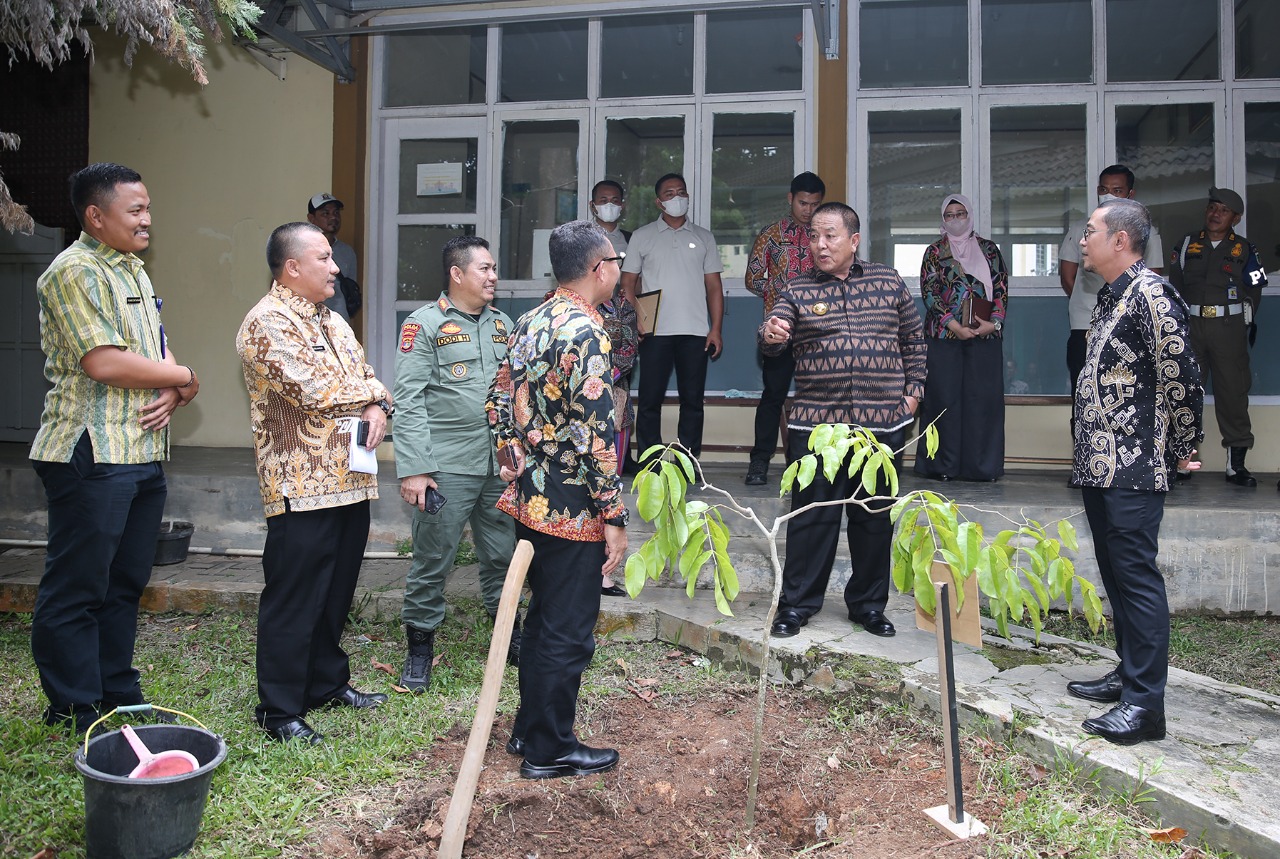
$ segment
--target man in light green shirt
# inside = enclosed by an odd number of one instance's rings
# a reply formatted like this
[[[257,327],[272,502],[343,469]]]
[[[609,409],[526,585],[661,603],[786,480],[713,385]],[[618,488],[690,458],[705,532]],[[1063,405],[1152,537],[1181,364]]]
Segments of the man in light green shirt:
[[[56,258],[38,282],[42,350],[46,356],[45,375],[51,384],[30,456],[48,499],[48,553],[32,621],[32,651],[49,704],[43,721],[82,733],[102,710],[144,702],[137,671],[132,664],[139,598],[148,582],[167,492],[161,461],[168,458],[168,424],[175,408],[188,404],[200,388],[193,369],[178,364],[160,326],[160,304],[137,254],[149,247],[150,199],[138,173],[117,164],[93,164],[71,176],[71,201],[83,228],[80,238]]]
[[[511,318],[492,306],[497,279],[496,266],[485,239],[460,235],[445,243],[443,258],[447,293],[411,314],[402,327],[396,359],[394,398],[397,405],[394,432],[396,464],[403,500],[413,506],[413,561],[406,577],[403,612],[409,647],[400,685],[419,693],[429,688],[435,634],[445,615],[444,586],[465,527],[469,522],[480,565],[479,574],[486,608],[495,617],[515,542],[514,522],[495,507],[507,484],[500,479],[485,406],[488,391],[507,352]],[[520,641],[518,619],[508,657],[513,664],[518,662]],[[433,498],[444,497],[445,505],[435,510]]]

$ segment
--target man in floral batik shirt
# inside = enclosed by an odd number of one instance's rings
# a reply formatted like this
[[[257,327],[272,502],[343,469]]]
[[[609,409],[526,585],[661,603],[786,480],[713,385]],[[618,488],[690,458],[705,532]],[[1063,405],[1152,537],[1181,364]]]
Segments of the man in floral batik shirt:
[[[524,756],[520,774],[527,779],[603,773],[618,763],[617,750],[589,748],[578,741],[573,729],[581,676],[594,654],[593,629],[599,612],[601,574],[616,570],[625,553],[627,514],[617,469],[609,339],[597,308],[613,294],[621,260],[599,226],[582,220],[556,227],[549,240],[550,261],[559,288],[547,301],[518,319],[510,336],[508,358],[500,367],[486,407],[498,447],[511,449],[516,467],[502,467],[501,478],[512,481],[498,507],[516,518],[517,539],[529,540],[535,550],[528,575],[531,597],[525,623],[519,673],[521,702],[507,751]]]

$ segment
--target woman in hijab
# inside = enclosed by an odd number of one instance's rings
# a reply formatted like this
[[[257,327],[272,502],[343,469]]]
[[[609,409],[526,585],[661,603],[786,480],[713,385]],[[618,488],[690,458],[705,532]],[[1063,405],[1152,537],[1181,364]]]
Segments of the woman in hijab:
[[[929,246],[923,258],[920,285],[926,311],[924,326],[929,341],[925,398],[921,412],[921,428],[937,419],[940,442],[935,457],[928,457],[922,442],[917,448],[914,470],[923,476],[943,480],[994,481],[1003,475],[1004,443],[1004,410],[1002,332],[1006,312],[1008,271],[997,244],[976,234],[973,229],[974,208],[966,196],[952,193],[943,200],[941,238]]]

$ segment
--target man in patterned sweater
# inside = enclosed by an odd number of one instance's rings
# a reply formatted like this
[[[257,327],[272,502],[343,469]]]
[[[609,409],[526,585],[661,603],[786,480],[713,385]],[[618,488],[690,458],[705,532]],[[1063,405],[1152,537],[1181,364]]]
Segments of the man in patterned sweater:
[[[1203,437],[1201,374],[1188,335],[1188,307],[1167,281],[1149,269],[1143,259],[1151,227],[1149,212],[1139,203],[1122,199],[1105,202],[1092,213],[1081,240],[1083,266],[1105,279],[1092,317],[1084,363],[1075,397],[1074,481],[1081,486],[1101,578],[1112,608],[1119,666],[1096,681],[1073,681],[1066,686],[1071,695],[1093,701],[1118,704],[1109,712],[1082,722],[1085,731],[1122,745],[1165,738],[1164,695],[1168,672],[1169,611],[1163,578],[1157,565],[1158,537],[1171,470],[1198,470],[1195,447]]]
[[[856,260],[861,225],[855,210],[834,201],[815,210],[808,233],[815,271],[791,280],[758,331],[759,346],[764,355],[777,355],[790,346],[795,359],[795,399],[789,423],[788,458],[797,460],[807,452],[810,433],[821,423],[843,423],[864,427],[892,449],[900,449],[924,390],[927,354],[921,321],[912,297],[897,271],[885,265]],[[782,596],[772,635],[791,637],[821,608],[835,558],[844,508],[838,504],[816,508],[788,521],[787,545],[800,551],[788,551],[784,567]],[[874,635],[893,636],[896,628],[884,615],[888,594],[892,529],[887,506],[874,512],[850,505],[848,535],[852,570],[844,595],[850,619]],[[793,494],[793,511],[814,502],[847,499],[861,483],[861,471],[850,478],[843,466],[832,483],[819,475],[809,487]],[[888,494],[888,485],[880,479],[874,494]]]

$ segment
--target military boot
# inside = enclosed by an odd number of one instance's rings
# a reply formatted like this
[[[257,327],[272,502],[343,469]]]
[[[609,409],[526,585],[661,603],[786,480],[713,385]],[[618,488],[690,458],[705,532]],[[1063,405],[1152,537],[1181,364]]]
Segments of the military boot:
[[[521,617],[517,610],[514,620],[507,658],[507,663],[515,668],[519,666],[520,653],[522,640]],[[492,621],[496,622],[496,613],[489,615]]]
[[[400,679],[400,685],[415,693],[425,692],[429,686],[434,656],[434,630],[427,631],[405,624],[408,642],[408,651],[404,667]]]
[[[1230,447],[1229,452],[1229,457],[1226,469],[1226,482],[1243,487],[1257,487],[1257,481],[1244,465],[1247,448],[1241,447]]]

